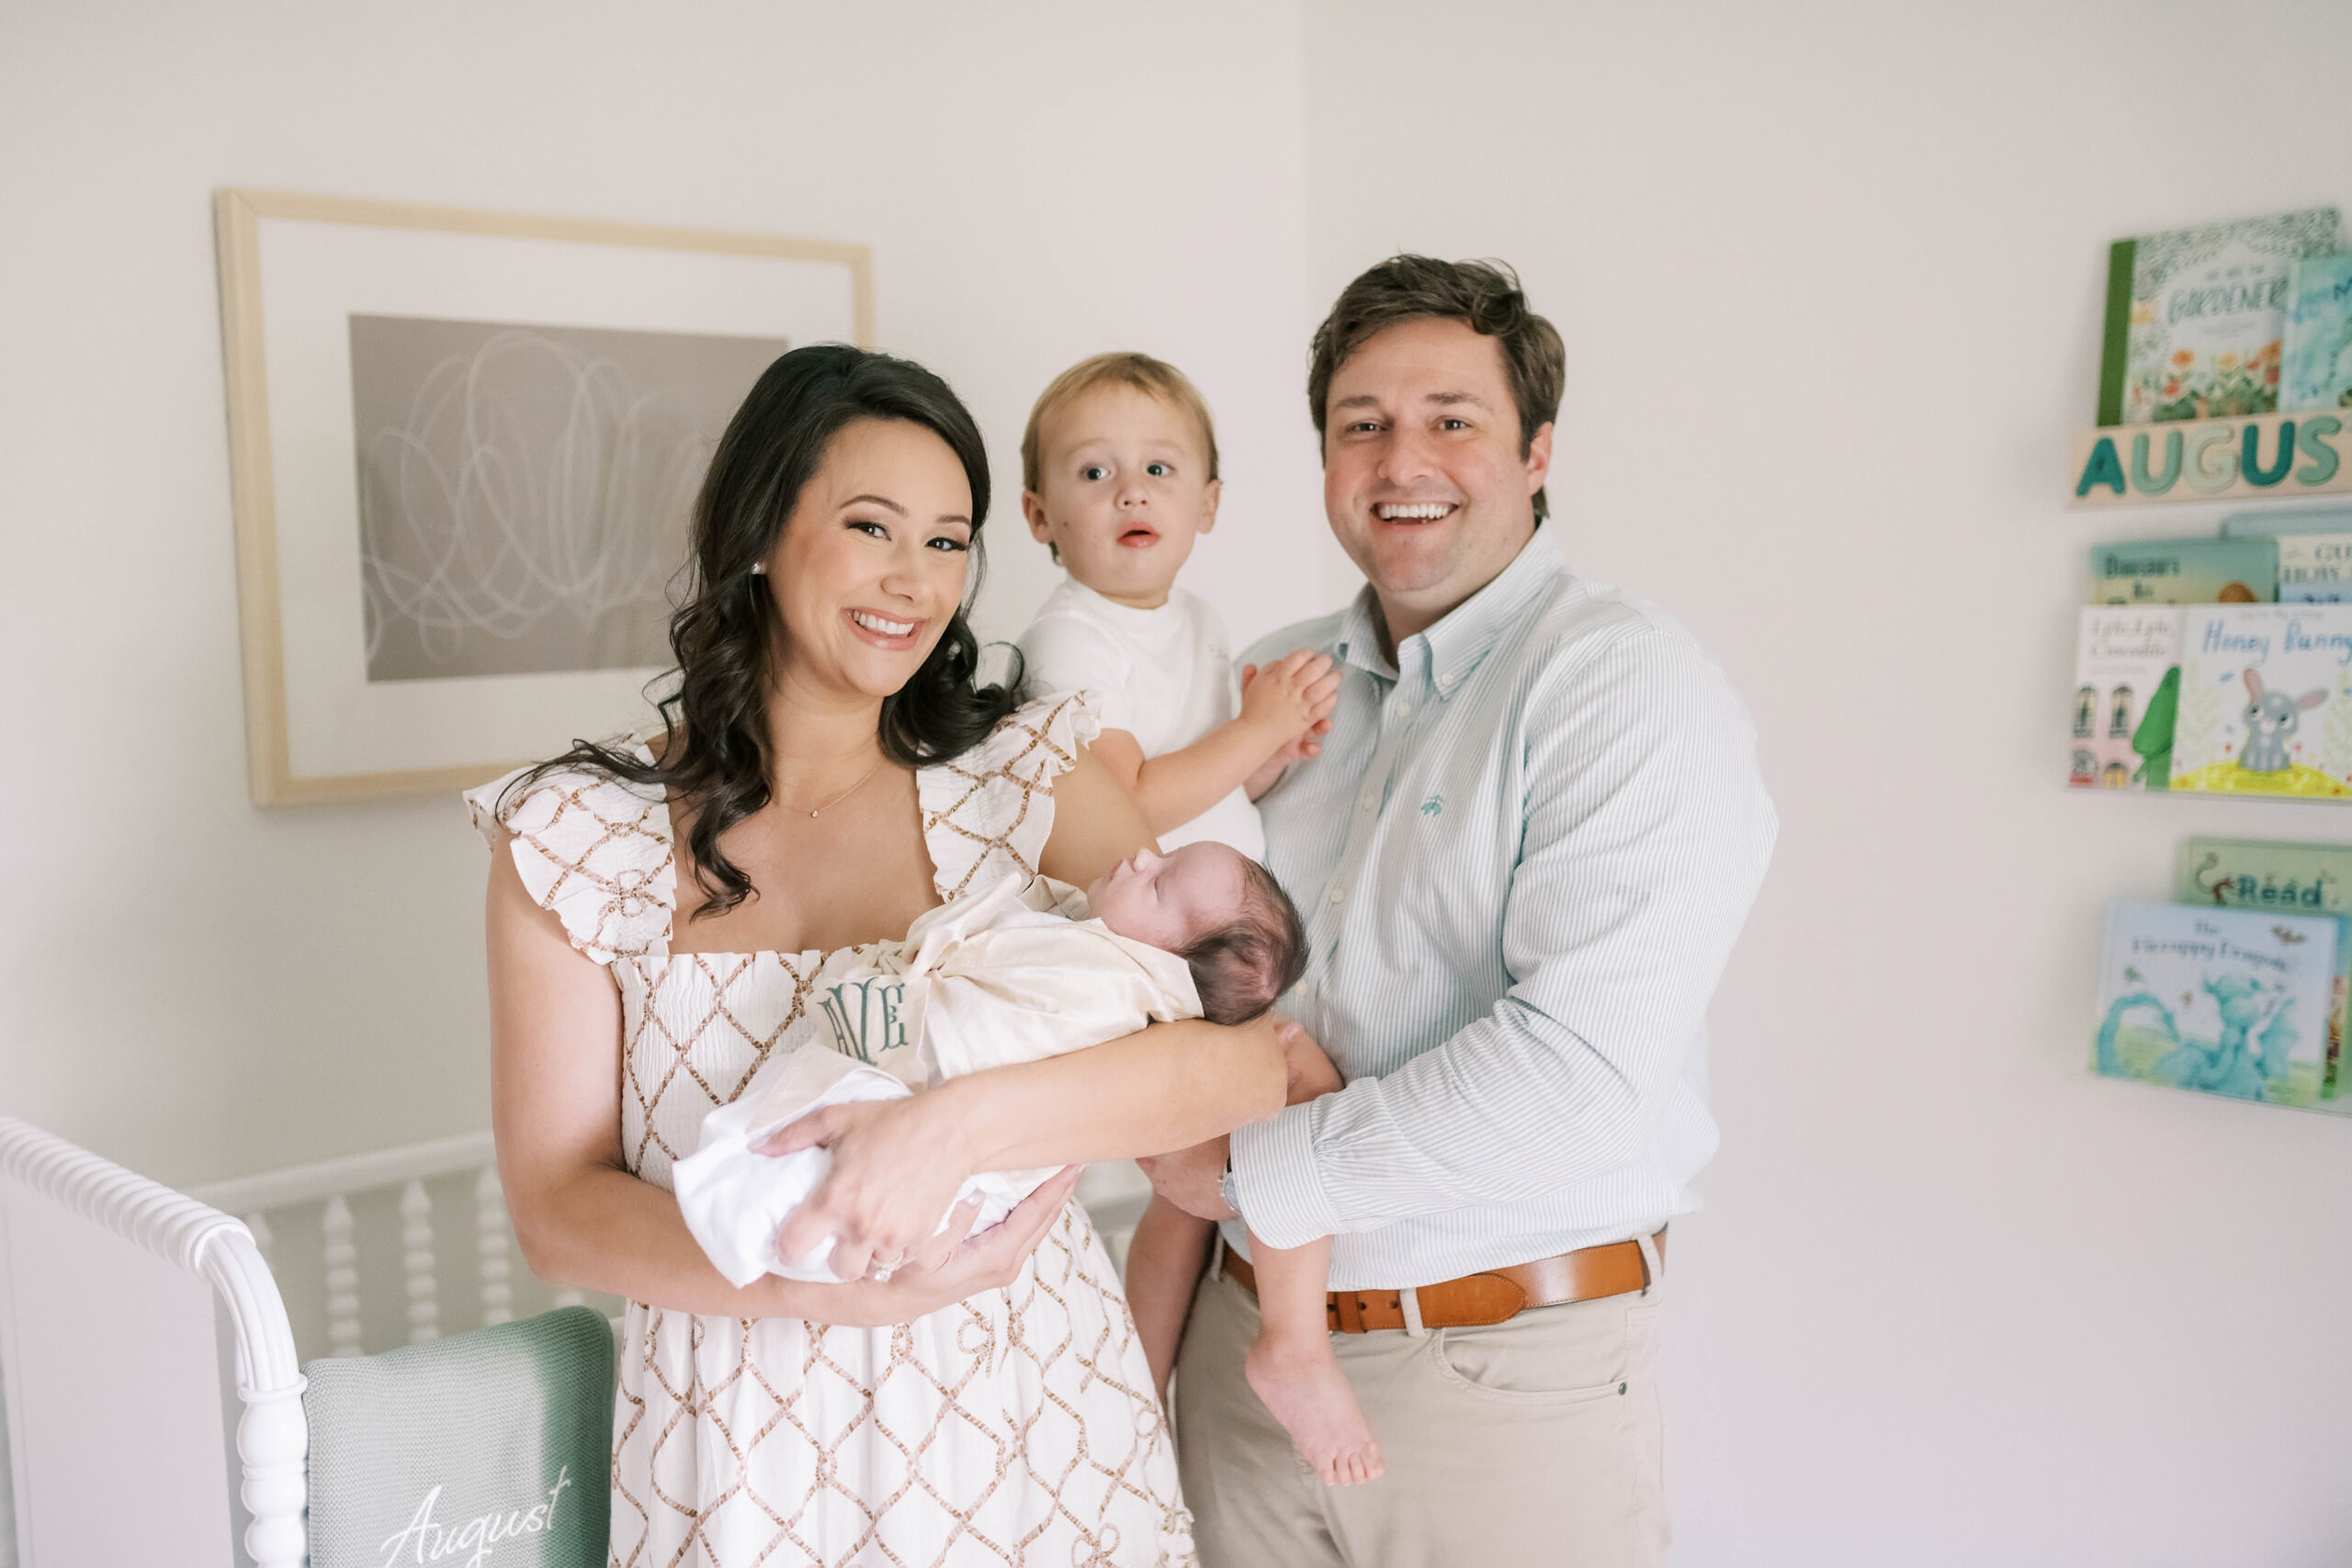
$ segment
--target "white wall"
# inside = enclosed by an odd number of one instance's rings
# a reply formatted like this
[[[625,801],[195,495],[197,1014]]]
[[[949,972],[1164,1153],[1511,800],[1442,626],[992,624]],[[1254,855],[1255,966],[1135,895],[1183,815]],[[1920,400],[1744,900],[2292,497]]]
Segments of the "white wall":
[[[13,5],[0,17],[0,204],[12,217],[0,256],[0,667],[10,671],[0,716],[14,742],[4,859],[15,891],[0,908],[0,1105],[172,1182],[192,1182],[483,1126],[487,1117],[479,925],[484,856],[454,799],[262,812],[246,804],[210,193],[233,185],[817,236],[873,244],[881,343],[939,368],[967,395],[989,435],[1000,485],[984,632],[1016,633],[1053,575],[1018,521],[1017,437],[1032,397],[1066,363],[1110,346],[1144,346],[1187,367],[1222,417],[1229,504],[1194,573],[1245,637],[1288,615],[1300,581],[1317,599],[1327,556],[1300,385],[1308,299],[1296,11],[1235,3],[1148,8],[1068,4],[1004,6],[113,5]]]
[[[1393,247],[1512,258],[1569,341],[1573,369],[1553,495],[1578,560],[1658,596],[1713,643],[1754,704],[1785,829],[1777,865],[1715,1010],[1724,1152],[1702,1181],[1711,1208],[1676,1228],[1670,1471],[1686,1564],[2323,1563],[2352,1557],[2352,1125],[2086,1079],[2082,1070],[2098,909],[2117,893],[2159,893],[2182,834],[2352,837],[2352,817],[2257,802],[2069,797],[2056,784],[2083,545],[2210,523],[2210,512],[2064,513],[2068,436],[2090,410],[2104,243],[2120,233],[2352,196],[2330,128],[2352,60],[2352,12],[2337,5],[1826,6],[434,6],[17,5],[0,21],[0,638],[12,896],[0,918],[0,1105],[182,1183],[482,1124],[480,853],[452,801],[259,813],[245,804],[209,192],[228,184],[870,240],[884,343],[938,366],[973,400],[1006,480],[1029,397],[1063,363],[1116,343],[1162,351],[1194,371],[1222,417],[1229,508],[1197,576],[1244,635],[1337,593],[1299,389],[1306,331],[1341,281]],[[1006,504],[985,626],[1011,631],[1048,580]]]
[[[1683,1564],[2319,1564],[2352,1561],[2352,1123],[2090,1079],[2084,1073],[2099,908],[2117,894],[2162,895],[2182,835],[2352,838],[2352,816],[2278,803],[2069,795],[2059,787],[2074,615],[2089,541],[2210,527],[2214,512],[2065,513],[2069,436],[2092,414],[2105,244],[2123,233],[2352,197],[2339,139],[2321,133],[2352,73],[2352,11],[2339,4],[1557,6],[1457,7],[1311,0],[1306,34],[1317,298],[1394,247],[1512,259],[1567,339],[1571,370],[1551,495],[1580,563],[1654,594],[1712,641],[1753,704],[1784,829],[1774,870],[1714,1010],[1722,1155],[1702,1180],[1709,1209],[1676,1228],[1669,1329],[1669,1467]]]

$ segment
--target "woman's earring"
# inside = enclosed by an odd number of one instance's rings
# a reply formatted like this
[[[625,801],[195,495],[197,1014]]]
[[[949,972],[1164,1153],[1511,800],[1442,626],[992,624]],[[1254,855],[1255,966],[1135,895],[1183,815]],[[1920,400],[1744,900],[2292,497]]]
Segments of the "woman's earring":
[[[767,570],[766,563],[763,560],[755,563],[752,570],[752,575],[766,575]]]

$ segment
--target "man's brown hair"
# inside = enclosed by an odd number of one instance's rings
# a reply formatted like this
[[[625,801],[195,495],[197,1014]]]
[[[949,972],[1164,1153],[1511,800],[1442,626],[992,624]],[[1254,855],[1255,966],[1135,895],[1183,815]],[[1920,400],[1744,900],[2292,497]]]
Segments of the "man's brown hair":
[[[1217,449],[1213,421],[1204,400],[1188,378],[1173,366],[1142,353],[1118,352],[1096,355],[1065,370],[1045,389],[1033,407],[1021,443],[1023,491],[1040,492],[1043,422],[1095,387],[1107,384],[1125,386],[1170,405],[1190,416],[1198,427],[1206,459],[1206,481],[1219,479]]]
[[[1516,272],[1501,261],[1448,261],[1402,253],[1373,266],[1348,284],[1313,338],[1307,392],[1318,438],[1326,433],[1328,391],[1336,370],[1368,339],[1390,327],[1424,317],[1460,321],[1479,333],[1496,338],[1521,424],[1522,457],[1539,428],[1556,418],[1565,379],[1565,348],[1555,326],[1530,309]],[[1532,498],[1533,514],[1539,521],[1549,515],[1546,495],[1540,487]]]

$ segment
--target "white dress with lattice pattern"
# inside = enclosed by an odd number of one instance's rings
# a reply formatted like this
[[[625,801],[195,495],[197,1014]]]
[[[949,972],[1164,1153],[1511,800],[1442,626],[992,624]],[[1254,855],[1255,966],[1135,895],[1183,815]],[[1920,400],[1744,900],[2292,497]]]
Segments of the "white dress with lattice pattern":
[[[907,1325],[874,1330],[792,1320],[714,1318],[629,1303],[625,1320],[612,1480],[612,1562],[620,1568],[748,1568],[753,1565],[1023,1563],[1044,1568],[1192,1562],[1190,1520],[1181,1503],[1172,1450],[1117,1276],[1081,1208],[1071,1203],[1010,1289],[984,1293]],[[611,970],[624,1005],[622,1140],[631,1171],[666,1189],[672,1162],[694,1151],[704,1113],[733,1099],[778,1038],[872,947],[796,953],[669,953],[676,877],[668,813],[660,793],[569,771],[545,777],[500,805],[505,780],[468,795],[479,827],[504,826],[526,886],[581,950]],[[1052,824],[1052,783],[1096,727],[1081,700],[1063,697],[1023,706],[972,752],[917,774],[923,830],[943,900],[987,887],[1008,871],[1033,872]]]

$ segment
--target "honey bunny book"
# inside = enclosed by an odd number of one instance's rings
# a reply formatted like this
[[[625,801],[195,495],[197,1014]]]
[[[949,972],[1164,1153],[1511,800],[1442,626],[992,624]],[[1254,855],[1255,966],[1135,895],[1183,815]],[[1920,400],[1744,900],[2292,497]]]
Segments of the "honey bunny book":
[[[2094,1035],[2092,1066],[2098,1073],[2238,1099],[2296,1106],[2315,1106],[2322,1098],[2335,987],[2344,945],[2346,922],[2341,917],[2122,900],[2110,905],[2101,967],[2098,1026]]]
[[[2317,798],[2352,798],[2352,604],[2189,606],[2183,611],[2180,676],[2173,737],[2170,786],[2174,791],[2254,793]]]

